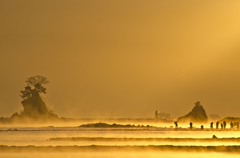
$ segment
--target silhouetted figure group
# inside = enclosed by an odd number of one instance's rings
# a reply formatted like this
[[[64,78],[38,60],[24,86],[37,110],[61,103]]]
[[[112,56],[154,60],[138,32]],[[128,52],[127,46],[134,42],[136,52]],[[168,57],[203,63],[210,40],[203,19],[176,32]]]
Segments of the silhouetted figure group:
[[[216,128],[217,130],[219,126],[219,122],[217,120],[216,124]],[[213,129],[213,122],[210,123],[210,128]]]
[[[217,121],[216,124],[216,128],[218,131],[219,127],[219,123],[221,128],[221,130],[225,130],[226,129],[226,125],[227,125],[226,121],[223,121],[221,124]],[[240,123],[238,122],[231,122],[230,125],[230,129],[232,129],[237,128],[239,131]],[[173,123],[175,124],[175,128],[178,128],[178,122],[176,121]],[[190,129],[193,129],[193,123],[191,122],[188,124],[190,125]],[[210,128],[213,129],[213,124],[215,123],[211,122],[210,124]],[[201,126],[201,130],[204,130],[204,126],[202,124]]]
[[[238,130],[239,128],[239,122],[233,122],[235,123],[231,122],[230,124],[230,128],[233,129],[234,129],[235,126]]]
[[[220,124],[221,128],[221,130],[226,129],[226,121],[224,121],[224,122]],[[219,122],[217,120],[216,125],[216,129],[220,128],[219,127]],[[210,123],[210,128],[213,129],[213,122]]]
[[[232,122],[231,120],[230,125],[230,129],[231,129],[237,128],[239,131],[239,125],[240,127],[239,122]],[[224,122],[220,124],[221,128],[221,130],[225,130],[227,125],[226,121],[222,121]],[[219,123],[217,120],[216,125],[216,129],[220,128],[219,127]],[[213,122],[210,123],[210,128],[213,129]]]

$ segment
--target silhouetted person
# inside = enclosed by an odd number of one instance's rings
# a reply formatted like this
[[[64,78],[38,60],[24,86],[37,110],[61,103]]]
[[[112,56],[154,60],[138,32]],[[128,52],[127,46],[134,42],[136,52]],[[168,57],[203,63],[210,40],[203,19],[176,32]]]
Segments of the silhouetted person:
[[[219,123],[217,120],[216,125],[216,129],[218,129]]]
[[[158,118],[158,111],[155,111],[155,118]]]
[[[190,129],[192,129],[192,122],[190,122]]]
[[[178,128],[178,124],[176,120],[174,123],[176,128]]]
[[[213,126],[213,122],[210,123],[210,127],[212,130]]]
[[[201,124],[201,130],[205,129],[204,128],[203,124],[202,126]]]
[[[223,123],[224,131],[226,128],[226,121],[224,121]]]
[[[223,128],[223,123],[221,123],[221,131]]]
[[[232,130],[233,128],[233,123],[231,121],[230,126]]]

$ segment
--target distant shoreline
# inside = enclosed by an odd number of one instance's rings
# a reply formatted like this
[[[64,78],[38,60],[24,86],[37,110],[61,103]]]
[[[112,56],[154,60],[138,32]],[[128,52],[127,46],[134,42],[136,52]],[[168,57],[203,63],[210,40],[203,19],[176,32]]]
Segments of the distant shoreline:
[[[153,145],[145,146],[102,146],[98,145],[84,146],[31,146],[33,145],[27,146],[12,146],[0,145],[0,153],[13,153],[13,152],[17,153],[24,152],[28,153],[35,152],[90,152],[88,151],[95,152],[99,152],[120,151],[129,152],[133,151],[142,152],[154,151],[165,152],[169,151],[180,152],[221,152],[219,153],[226,152],[236,153],[240,152],[240,146],[183,146],[163,145],[157,146]]]
[[[156,142],[239,142],[240,144],[240,137],[236,138],[114,138],[108,137],[110,138],[102,137],[65,137],[61,137],[59,138],[51,138],[47,141],[94,141],[108,141],[133,142],[145,141]]]

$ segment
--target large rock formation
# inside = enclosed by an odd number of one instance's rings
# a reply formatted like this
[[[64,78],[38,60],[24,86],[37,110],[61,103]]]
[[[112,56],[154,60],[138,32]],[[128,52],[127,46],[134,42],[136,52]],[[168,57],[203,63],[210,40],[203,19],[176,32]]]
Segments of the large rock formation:
[[[39,94],[40,93],[33,93],[32,96],[22,101],[22,104],[24,108],[23,112],[20,115],[20,117],[26,117],[34,119],[41,119],[46,118],[44,119],[53,118],[57,118],[57,115],[54,114],[50,112],[49,111],[46,106]]]
[[[31,97],[25,99],[21,102],[23,106],[23,111],[19,113],[21,114],[15,113],[11,116],[11,120],[9,122],[18,123],[22,123],[29,122],[27,123],[34,122],[45,123],[49,121],[58,121],[59,119],[57,115],[48,110],[48,109],[46,106],[46,105],[40,96],[39,93],[33,93]]]
[[[190,123],[188,122],[202,123],[207,122],[208,118],[205,111],[203,107],[200,103],[201,102],[196,102],[194,107],[191,112],[190,111],[187,115],[180,117],[179,117],[177,121],[180,122],[186,122]]]
[[[45,77],[38,75],[28,78],[27,77],[26,83],[27,81],[27,86],[25,86],[23,90],[20,91],[23,101],[21,102],[24,108],[22,112],[18,113],[17,112],[13,114],[10,118],[5,118],[1,117],[0,119],[0,123],[33,123],[35,122],[40,123],[44,123],[54,121],[58,121],[60,120],[57,115],[50,111],[48,109],[46,105],[42,99],[40,95],[41,93],[46,94],[46,89],[43,85],[48,83],[49,82],[46,77]]]

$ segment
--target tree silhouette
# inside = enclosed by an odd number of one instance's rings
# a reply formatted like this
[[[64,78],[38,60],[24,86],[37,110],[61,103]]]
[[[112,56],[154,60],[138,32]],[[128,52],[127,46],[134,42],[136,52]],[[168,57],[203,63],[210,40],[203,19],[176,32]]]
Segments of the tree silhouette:
[[[22,95],[20,95],[23,99],[28,98],[29,98],[33,95],[32,94],[37,93],[39,93],[37,94],[42,93],[46,94],[46,88],[43,86],[41,85],[46,84],[49,82],[46,77],[38,75],[39,76],[35,76],[27,78],[26,83],[27,81],[27,86],[23,88],[25,88],[25,89],[20,91],[21,94],[22,92]]]

